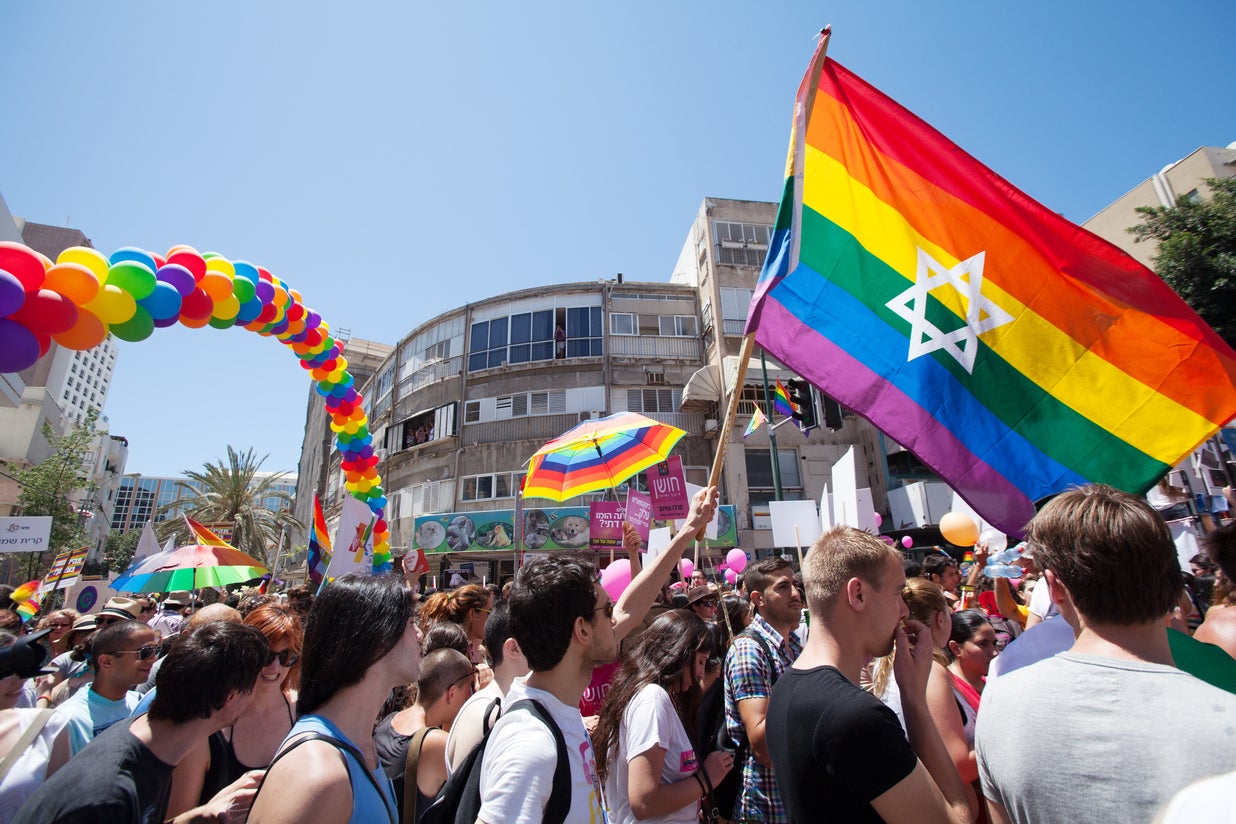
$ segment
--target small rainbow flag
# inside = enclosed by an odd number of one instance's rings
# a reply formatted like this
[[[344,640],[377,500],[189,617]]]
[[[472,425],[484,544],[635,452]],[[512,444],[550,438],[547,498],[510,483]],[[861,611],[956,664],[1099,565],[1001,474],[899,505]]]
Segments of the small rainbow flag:
[[[784,192],[768,255],[750,310],[746,329],[760,346],[830,396],[865,417],[937,472],[987,521],[1007,534],[1021,535],[1037,501],[1071,486],[1099,482],[1141,494],[1236,414],[1236,353],[1157,276],[1117,248],[1034,201],[887,96],[826,56],[827,35],[822,39],[797,95]]]
[[[791,417],[796,410],[794,405],[790,400],[788,392],[779,378],[776,382],[773,397],[773,407],[776,412],[786,417]]]
[[[762,410],[757,406],[743,434],[744,439],[759,429],[767,420]]]
[[[184,519],[196,543],[211,546],[221,546],[230,547],[230,544],[208,528],[192,519],[187,515],[183,515]]]
[[[315,586],[320,587],[323,580],[331,558],[331,544],[327,527],[321,507],[320,501],[315,493],[313,522],[309,537],[307,566],[310,579]]]

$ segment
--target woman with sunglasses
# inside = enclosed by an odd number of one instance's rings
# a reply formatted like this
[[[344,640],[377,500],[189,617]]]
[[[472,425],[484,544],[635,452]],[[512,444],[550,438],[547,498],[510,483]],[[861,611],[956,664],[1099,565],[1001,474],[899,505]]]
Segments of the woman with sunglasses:
[[[398,814],[392,784],[380,767],[372,734],[375,719],[392,688],[415,680],[419,674],[420,634],[416,624],[416,599],[400,577],[348,575],[336,579],[316,598],[305,626],[297,721],[280,748],[255,799],[248,819],[251,824],[296,824],[307,821],[323,824],[398,822]],[[333,741],[306,739],[306,733],[330,737]]]
[[[700,698],[700,681],[714,641],[706,623],[694,613],[678,610],[663,614],[645,631],[631,655],[625,659],[602,706],[593,740],[597,769],[614,824],[628,824],[635,821],[695,823],[701,798],[733,768],[732,753],[713,751],[701,766],[696,759],[696,746],[687,730],[693,730]]]
[[[52,612],[39,621],[36,631],[47,629],[52,630],[45,639],[45,643],[50,647],[50,654],[53,658],[67,652],[70,648],[67,643],[74,622],[80,617],[79,613],[71,609],[63,609]]]
[[[468,584],[447,592],[439,592],[429,597],[421,608],[422,634],[426,634],[433,624],[447,621],[460,625],[467,634],[469,641],[469,658],[480,670],[481,686],[486,686],[493,677],[488,654],[484,647],[484,626],[493,605],[493,596],[489,590],[479,584]]]
[[[263,769],[269,765],[276,751],[294,724],[303,634],[300,617],[288,608],[274,604],[267,604],[249,613],[242,623],[262,631],[269,648],[267,661],[258,678],[252,701],[232,725],[217,732],[179,763],[174,773],[168,812],[169,818],[207,803],[220,791],[250,771]]]

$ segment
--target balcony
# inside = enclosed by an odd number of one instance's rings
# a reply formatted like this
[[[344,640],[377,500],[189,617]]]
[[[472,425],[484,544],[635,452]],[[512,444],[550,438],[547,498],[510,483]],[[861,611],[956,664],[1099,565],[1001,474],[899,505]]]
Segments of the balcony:
[[[739,320],[723,319],[723,334],[727,336],[743,336],[745,333],[746,323],[746,319]]]
[[[459,375],[462,368],[462,355],[431,362],[399,381],[397,392],[398,398],[402,399],[412,392],[447,378]]]
[[[689,435],[699,436],[704,434],[705,415],[701,413],[662,413],[644,412],[645,417],[682,429]]]
[[[703,357],[699,338],[689,337],[614,335],[610,339],[610,354],[614,357],[636,357],[656,359],[669,359],[698,361]]]
[[[466,424],[462,429],[461,444],[465,446],[487,443],[499,443],[526,440],[535,440],[546,441],[561,435],[579,423],[581,419],[581,412],[563,414],[527,416],[480,423]]]

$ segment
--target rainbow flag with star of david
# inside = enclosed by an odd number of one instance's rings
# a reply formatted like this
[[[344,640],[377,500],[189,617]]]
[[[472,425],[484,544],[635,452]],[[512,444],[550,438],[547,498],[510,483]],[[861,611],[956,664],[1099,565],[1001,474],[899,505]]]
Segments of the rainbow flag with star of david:
[[[1021,535],[1037,501],[1075,485],[1101,481],[1133,493],[1143,492],[1236,414],[1236,354],[1160,278],[1115,247],[1034,201],[885,95],[825,55],[825,35],[797,94],[784,193],[767,259],[749,313],[747,330],[772,355],[843,405],[861,414],[933,469],[987,521],[1008,534]]]

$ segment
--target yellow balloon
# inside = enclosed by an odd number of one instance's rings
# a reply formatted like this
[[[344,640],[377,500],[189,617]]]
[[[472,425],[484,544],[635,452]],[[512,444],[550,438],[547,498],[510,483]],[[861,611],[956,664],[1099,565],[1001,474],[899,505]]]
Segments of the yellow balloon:
[[[961,512],[949,512],[940,519],[939,527],[944,538],[951,543],[957,546],[974,546],[979,536],[979,529],[971,517]]]
[[[230,320],[235,318],[239,312],[240,306],[239,300],[233,295],[229,295],[222,300],[215,302],[212,314],[213,317],[220,320]]]
[[[106,278],[109,266],[107,258],[99,251],[88,247],[74,246],[66,249],[57,256],[57,264],[74,264],[82,266],[93,272],[97,280],[101,282]]]
[[[221,257],[213,257],[206,259],[206,272],[216,272],[221,273],[227,277],[229,281],[233,279],[235,275],[235,269],[233,264],[225,258]]]
[[[97,296],[88,303],[84,307],[106,324],[111,325],[122,323],[132,318],[137,308],[136,302],[131,294],[112,284],[105,284],[100,289]]]

